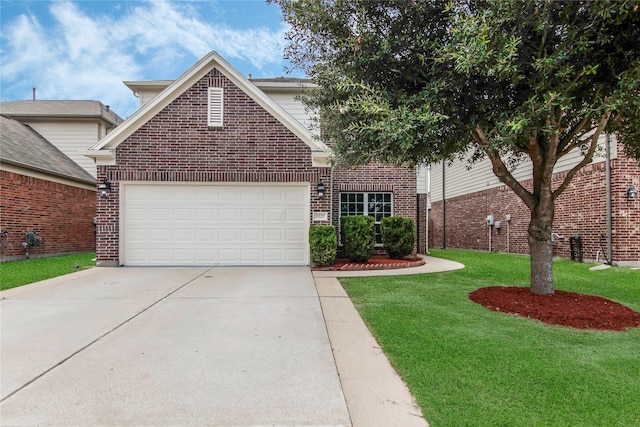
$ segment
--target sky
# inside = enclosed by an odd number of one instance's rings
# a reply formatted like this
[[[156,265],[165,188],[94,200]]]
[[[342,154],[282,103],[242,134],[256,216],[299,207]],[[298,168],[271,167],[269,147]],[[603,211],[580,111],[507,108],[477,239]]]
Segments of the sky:
[[[103,1],[81,0],[29,1],[0,0],[0,101],[32,100],[34,86],[38,100],[99,100],[125,119],[136,110],[139,102],[122,82],[129,80],[172,80],[177,78],[209,52],[215,50],[243,74],[254,78],[283,76],[302,77],[301,72],[285,73],[288,63],[283,59],[284,35],[287,29],[278,6],[257,0],[178,1],[170,0],[123,0]]]

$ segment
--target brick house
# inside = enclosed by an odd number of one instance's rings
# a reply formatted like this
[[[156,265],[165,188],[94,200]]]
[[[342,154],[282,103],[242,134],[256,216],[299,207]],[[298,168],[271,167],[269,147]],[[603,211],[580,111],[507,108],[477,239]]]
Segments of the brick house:
[[[612,263],[623,266],[640,266],[640,200],[633,198],[633,189],[640,189],[640,163],[628,157],[612,135],[608,138],[603,136],[600,141],[602,148],[592,162],[577,173],[570,185],[556,201],[554,228],[554,255],[565,258],[571,258],[572,242],[574,259],[581,255],[584,260],[606,261],[610,250]],[[511,189],[499,182],[492,172],[490,163],[487,159],[469,169],[464,160],[444,165],[440,163],[430,167],[430,246],[496,251],[528,254],[527,230],[530,217],[529,211]],[[558,163],[554,172],[554,184],[558,186],[572,166],[577,164],[579,153],[575,153]],[[514,171],[514,175],[526,188],[531,186],[531,164],[523,164]],[[607,190],[607,162],[605,146],[610,143],[610,191]],[[421,194],[421,207],[427,204],[426,194]],[[489,215],[493,217],[493,225],[488,225],[486,219]],[[581,254],[577,253],[577,236],[579,235]],[[611,201],[609,216],[607,205],[608,197]]]
[[[0,119],[0,234],[1,238],[0,255],[2,261],[89,251],[95,250],[95,228],[93,221],[95,214],[96,200],[95,179],[87,172],[41,135],[30,127],[18,121],[2,115]],[[41,239],[40,246],[26,247],[27,233],[36,233]]]
[[[416,176],[414,170],[373,165],[350,170],[336,170],[329,165],[330,149],[314,135],[309,125],[310,115],[294,97],[303,90],[313,89],[309,81],[298,79],[247,79],[215,52],[211,52],[174,81],[125,82],[140,99],[141,107],[123,123],[85,153],[96,160],[99,181],[106,180],[111,190],[97,202],[97,259],[100,266],[137,265],[309,265],[308,231],[310,224],[339,224],[339,215],[372,214],[378,221],[382,216],[399,215],[416,219]],[[321,194],[319,183],[326,189]]]

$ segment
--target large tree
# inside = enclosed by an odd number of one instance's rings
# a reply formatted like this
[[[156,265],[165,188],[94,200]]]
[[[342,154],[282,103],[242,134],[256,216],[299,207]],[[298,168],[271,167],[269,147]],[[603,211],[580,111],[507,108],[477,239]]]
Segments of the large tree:
[[[488,157],[499,180],[510,187],[532,212],[528,232],[531,260],[531,292],[539,294],[554,293],[551,237],[555,202],[581,168],[591,162],[602,132],[615,132],[631,156],[640,156],[640,20],[639,1],[463,0],[448,2],[425,0],[273,0],[282,8],[284,19],[291,26],[285,51],[293,66],[303,70],[321,87],[305,98],[305,103],[319,111],[321,136],[332,144],[337,161],[349,165],[379,161],[388,163],[421,165],[472,152],[473,161]],[[582,160],[571,169],[561,183],[554,185],[552,174],[557,161],[577,149]],[[526,189],[511,173],[515,165],[525,159],[532,163],[532,186]]]

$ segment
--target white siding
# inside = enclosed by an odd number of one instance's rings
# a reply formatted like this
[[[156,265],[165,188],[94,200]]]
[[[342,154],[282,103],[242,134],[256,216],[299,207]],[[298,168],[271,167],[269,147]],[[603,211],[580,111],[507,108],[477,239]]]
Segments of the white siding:
[[[416,169],[417,179],[417,194],[429,194],[430,166],[423,166]]]
[[[157,95],[165,89],[163,88],[159,89],[153,89],[141,90],[139,93],[140,104],[140,108],[147,104],[150,101]]]
[[[490,161],[486,158],[469,168],[467,160],[457,160],[446,166],[445,179],[445,198],[452,198],[504,185],[493,173]],[[431,165],[431,202],[442,200],[442,162]],[[578,163],[582,158],[579,150],[575,150],[559,161],[554,169],[556,173],[568,170]],[[519,181],[527,180],[532,178],[532,164],[528,161],[519,165],[512,174]],[[600,137],[600,147],[592,163],[604,162],[605,158],[604,146],[605,136]],[[615,140],[612,136],[612,144],[611,151],[612,159],[616,157]]]
[[[94,160],[83,155],[82,152],[89,149],[102,137],[100,124],[98,122],[78,121],[70,121],[60,120],[55,122],[22,120],[30,126],[93,176],[97,176],[97,170]]]
[[[316,129],[314,129],[315,125],[313,118],[315,114],[307,112],[304,105],[300,100],[296,99],[296,93],[274,92],[265,91],[266,94],[292,116],[306,127],[311,130],[314,135],[318,135]]]

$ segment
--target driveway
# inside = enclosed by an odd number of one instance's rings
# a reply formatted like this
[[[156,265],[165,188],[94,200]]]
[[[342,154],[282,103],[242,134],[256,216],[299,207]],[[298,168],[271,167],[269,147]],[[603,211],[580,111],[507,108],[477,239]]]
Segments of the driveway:
[[[24,287],[2,292],[1,311],[1,425],[134,425],[138,426],[199,425],[238,426],[279,425],[348,426],[350,421],[313,278],[308,267],[196,268],[96,268]]]

